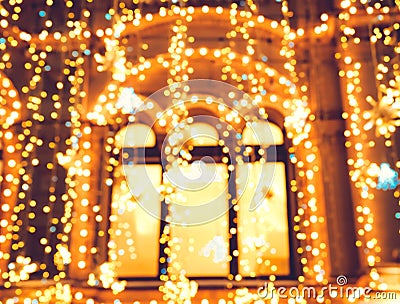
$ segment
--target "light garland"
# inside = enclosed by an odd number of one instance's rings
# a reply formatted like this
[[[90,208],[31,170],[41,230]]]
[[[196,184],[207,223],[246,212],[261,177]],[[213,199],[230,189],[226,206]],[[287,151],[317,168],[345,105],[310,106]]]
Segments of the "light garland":
[[[399,27],[398,21],[390,17],[392,13],[398,13],[398,2],[396,2],[397,7],[389,7],[379,2],[371,3],[365,0],[344,0],[340,3],[342,10],[338,17],[342,22],[341,27],[342,35],[340,39],[343,54],[337,53],[336,58],[342,60],[344,68],[338,74],[346,80],[346,90],[348,106],[342,117],[347,120],[350,127],[344,134],[347,138],[346,146],[351,153],[348,163],[350,169],[349,174],[359,195],[356,201],[357,221],[359,225],[356,244],[365,254],[366,263],[370,268],[370,286],[374,288],[385,289],[386,285],[381,282],[380,275],[375,267],[381,259],[379,255],[381,250],[374,226],[374,215],[371,209],[375,197],[372,189],[395,189],[398,185],[396,178],[383,182],[383,176],[387,176],[386,172],[390,172],[390,176],[396,176],[384,166],[370,161],[366,155],[377,149],[387,150],[389,155],[396,154],[392,136],[399,124],[398,97],[398,51],[396,31]],[[362,110],[367,108],[360,99],[364,85],[361,81],[362,63],[355,60],[349,50],[350,46],[358,49],[362,39],[358,36],[358,24],[354,22],[353,18],[364,15],[371,16],[369,24],[371,54],[375,71],[377,99],[367,95],[366,101],[373,108],[369,110]],[[375,127],[375,138],[367,131],[359,141],[362,130],[368,131]],[[398,202],[399,192],[397,188],[393,193]],[[399,168],[400,164],[395,157],[393,165]],[[382,148],[382,140],[378,137],[383,137],[384,146]],[[391,148],[394,152],[389,152]]]
[[[284,107],[293,109],[294,113],[286,117],[285,125],[288,130],[288,136],[294,138],[294,144],[297,145],[307,138],[307,133],[310,132],[310,124],[305,124],[304,120],[308,117],[306,97],[303,100],[297,99],[286,100],[283,104]],[[308,195],[305,197],[303,192],[298,194],[299,199],[306,199],[307,204],[311,211],[310,215],[306,216],[306,223],[311,223],[324,225],[324,218],[318,215],[317,201],[315,197],[315,188],[312,181],[314,177],[315,173],[319,171],[319,167],[315,165],[316,155],[312,154],[307,157],[307,163],[312,165],[305,175],[303,169],[304,165],[303,161],[298,162],[296,158],[292,158],[293,163],[298,163],[300,169],[300,176],[306,177],[310,184],[306,186]],[[311,236],[310,241],[314,244],[307,247],[306,251],[301,250],[299,253],[307,253],[307,258],[303,258],[305,266],[304,271],[309,274],[315,272],[317,282],[328,282],[324,279],[325,273],[322,260],[318,261],[315,265],[307,266],[321,253],[325,260],[327,256],[325,252],[326,246],[325,242],[317,242],[322,237],[315,231],[310,231]],[[188,49],[184,53],[188,59],[198,52],[199,56],[206,57],[211,55],[217,58],[223,55],[225,65],[222,69],[222,79],[226,79],[227,71],[239,83],[238,88],[243,90],[244,87],[241,81],[242,77],[237,77],[235,71],[231,67],[236,58],[240,60],[240,56],[230,49],[220,49],[210,50],[204,47],[196,49]],[[116,85],[110,84],[105,92],[100,96],[98,106],[95,106],[95,112],[90,113],[89,117],[101,125],[105,124],[108,119],[111,124],[118,110],[114,108],[111,101],[117,99],[116,90]],[[171,76],[167,82],[173,81],[175,76],[178,75],[175,69],[171,73],[171,65],[165,55],[162,57],[158,57],[156,62],[152,63],[145,59],[142,62],[131,68],[132,71],[145,71],[146,63],[148,67],[152,67],[156,64],[161,64],[163,68],[168,68]],[[170,39],[173,47],[168,50],[173,54],[178,46],[179,54],[183,54],[178,45],[180,39],[186,35],[184,32],[179,32],[179,28],[182,28],[182,24],[176,27],[178,33]],[[187,9],[175,7],[171,9],[170,13],[182,16],[193,13],[191,6]],[[288,47],[282,48],[281,55],[288,59],[289,62],[296,63],[290,59],[294,53],[292,49],[293,43]],[[291,94],[295,93],[295,85],[284,77],[279,77],[278,83],[287,85]],[[185,71],[185,69],[193,72],[193,68],[189,68],[185,60],[185,67],[179,66],[179,62],[171,56],[171,60],[177,61],[171,64],[177,67],[179,71]],[[237,24],[237,20],[235,17],[237,12],[235,4],[231,9],[231,23]],[[286,26],[287,39],[296,39],[296,34],[291,31],[290,27]],[[269,68],[265,68],[266,73],[273,77],[277,73]],[[237,27],[247,42],[250,36],[246,35],[246,31],[240,31],[241,27]],[[290,63],[285,67],[295,76],[295,72]],[[312,149],[312,141],[307,141],[305,145],[307,149]],[[204,6],[201,9],[201,13],[206,13],[211,9]],[[263,63],[257,63],[256,70],[262,70]],[[167,16],[165,9],[160,9],[160,15]],[[298,238],[303,241],[304,233],[298,233]],[[252,19],[252,14],[242,14],[246,18]],[[145,78],[137,74],[138,80],[142,82]],[[216,13],[223,13],[223,8],[217,8]],[[271,95],[271,100],[276,103],[276,95]],[[247,62],[248,57],[244,56],[241,63]],[[260,101],[263,97],[255,95],[255,99]],[[266,90],[261,85],[258,90],[262,92]],[[228,33],[226,37],[231,38],[233,33]],[[146,15],[148,20],[152,20],[156,17],[150,17]],[[298,218],[300,220],[304,214],[303,211]],[[249,78],[256,79],[252,73]],[[292,187],[297,193],[297,187]],[[304,281],[303,276],[299,280]],[[255,53],[250,51],[252,56]],[[139,26],[139,22],[134,25]],[[301,226],[296,226],[297,230]],[[278,26],[271,25],[273,28]],[[257,18],[258,21],[263,18]],[[182,45],[186,44],[182,41]],[[306,224],[306,228],[310,225]]]
[[[124,291],[125,283],[117,281],[113,262],[101,264],[98,270],[88,260],[88,255],[97,256],[101,249],[92,241],[96,237],[106,237],[107,231],[96,231],[97,236],[90,235],[90,217],[97,224],[107,220],[101,216],[102,207],[91,194],[96,156],[92,151],[95,140],[93,124],[103,127],[122,123],[128,114],[133,114],[142,109],[144,97],[140,95],[140,84],[144,83],[152,69],[161,68],[167,72],[167,84],[188,80],[195,71],[194,59],[222,61],[220,78],[249,93],[260,106],[260,117],[267,118],[268,113],[263,107],[265,103],[285,114],[285,128],[294,145],[289,148],[290,160],[296,167],[296,178],[290,181],[291,191],[297,194],[298,206],[294,229],[301,246],[297,249],[304,272],[298,279],[301,284],[309,279],[319,283],[327,284],[327,243],[325,233],[325,219],[318,188],[320,169],[317,145],[312,137],[311,126],[315,118],[308,107],[307,86],[300,86],[300,77],[296,74],[295,41],[305,35],[303,28],[294,32],[289,23],[290,13],[287,1],[282,1],[283,21],[270,21],[263,16],[253,1],[246,1],[249,11],[233,4],[228,8],[203,6],[199,8],[173,5],[169,8],[161,7],[157,13],[147,13],[139,8],[129,9],[122,3],[106,12],[113,21],[111,27],[92,29],[89,25],[93,13],[90,0],[85,1],[79,21],[72,8],[78,2],[69,0],[65,2],[67,32],[56,32],[50,14],[53,1],[47,0],[45,8],[38,12],[43,27],[38,34],[23,32],[16,25],[20,17],[22,0],[16,0],[0,6],[1,27],[8,30],[0,40],[1,57],[0,68],[6,72],[12,68],[13,50],[21,46],[28,45],[27,60],[23,65],[30,75],[21,87],[21,98],[9,79],[1,73],[1,98],[0,120],[2,124],[0,136],[4,143],[5,174],[2,181],[2,211],[6,215],[1,219],[0,259],[10,263],[10,255],[5,248],[12,242],[13,251],[22,253],[26,244],[24,239],[15,239],[22,227],[35,218],[35,212],[45,212],[51,219],[51,225],[63,224],[62,231],[47,233],[42,242],[44,254],[51,254],[57,271],[52,276],[43,263],[35,268],[29,263],[26,271],[13,272],[10,268],[1,274],[6,288],[13,287],[15,282],[28,278],[39,269],[43,279],[53,279],[55,284],[31,299],[46,303],[54,299],[68,303],[72,301],[73,294],[68,284],[63,284],[62,280],[68,278],[68,268],[81,271],[91,286],[98,286],[101,280],[103,288],[111,288],[115,294]],[[358,75],[361,66],[344,57],[346,70],[340,73],[346,77],[350,111],[343,116],[352,121],[354,128],[345,132],[346,137],[356,137],[361,128],[369,129],[378,126],[378,135],[394,133],[398,124],[398,74],[384,86],[385,99],[376,101],[377,109],[362,113],[353,94],[360,85]],[[152,47],[145,41],[139,46],[143,54],[133,61],[124,39],[127,33],[167,20],[173,20],[168,53],[146,56]],[[368,163],[362,152],[365,146],[345,144],[355,149],[356,159],[349,159],[351,177],[360,193],[361,200],[373,200],[373,195],[367,189],[380,187],[378,178],[387,172],[377,164]],[[222,47],[195,44],[197,37],[188,35],[193,19],[209,16],[228,19],[232,28],[225,34],[229,45]],[[57,175],[56,161],[67,169],[66,184],[68,189],[60,198],[56,197],[57,180],[49,182],[48,205],[42,206],[43,210],[36,210],[38,202],[31,198],[34,167],[45,165],[53,177]],[[170,270],[160,278],[164,283],[160,290],[165,293],[166,300],[177,300],[187,304],[197,292],[196,283],[187,279],[183,270],[173,276]],[[259,53],[257,32],[261,26],[278,33],[282,40],[280,55],[285,61],[282,65],[285,75],[268,66],[268,58]],[[112,79],[100,95],[93,109],[87,112],[89,72],[88,59],[92,54],[98,65],[97,72],[110,72]],[[353,27],[346,24],[358,10],[349,0],[343,0],[340,18],[344,21],[342,42],[343,50],[347,48],[349,35],[357,43]],[[120,152],[114,143],[113,134],[105,136],[106,164],[100,163],[110,175],[119,164],[116,155]],[[41,138],[39,124],[50,121],[70,128],[71,136],[67,139],[59,129],[51,141]],[[365,203],[357,205],[358,221],[364,225],[359,231],[360,238],[373,230],[373,215]],[[374,266],[380,251],[377,238],[365,236],[365,243],[357,240],[357,246],[364,246],[374,253],[367,256],[368,265]],[[46,74],[60,68],[60,79],[52,90],[46,89]],[[53,159],[44,165],[40,162],[39,148],[48,146],[52,151]],[[248,289],[237,289],[236,296],[238,303],[254,300]],[[105,54],[90,49],[90,38],[98,37],[105,48]],[[53,215],[54,207],[51,203],[64,204],[63,214],[57,223]],[[323,16],[321,25],[314,28],[315,34],[320,35],[328,31],[327,17]],[[62,51],[63,59],[59,66],[50,65],[50,56]],[[391,33],[399,26],[394,23],[393,28],[374,37],[380,36],[391,45]],[[385,7],[366,7],[367,14],[386,13]],[[167,225],[159,243],[169,244],[169,229]],[[53,108],[48,114],[43,110],[44,102],[53,101]],[[359,171],[365,166],[376,175],[367,176]],[[77,301],[87,297],[80,290],[73,295]],[[380,67],[380,73],[390,68],[391,59]],[[55,236],[58,242],[55,248],[50,247],[49,239]],[[235,46],[236,39],[245,43],[244,51]],[[113,184],[108,175],[102,182],[109,188]],[[139,88],[128,85],[128,79],[135,79]],[[37,227],[31,225],[28,233],[36,234]],[[391,139],[387,136],[385,145],[391,147]],[[21,216],[29,209],[28,221]],[[18,198],[21,202],[18,206],[11,205]],[[21,130],[13,123],[21,121]],[[109,248],[109,254],[113,255],[114,248]],[[370,277],[377,277],[373,269]],[[274,281],[276,276],[271,275],[269,280]],[[27,99],[25,106],[20,99]],[[171,251],[167,245],[165,254]],[[219,114],[229,116],[221,110]],[[271,82],[275,88],[268,88]],[[372,97],[368,100],[374,104]]]

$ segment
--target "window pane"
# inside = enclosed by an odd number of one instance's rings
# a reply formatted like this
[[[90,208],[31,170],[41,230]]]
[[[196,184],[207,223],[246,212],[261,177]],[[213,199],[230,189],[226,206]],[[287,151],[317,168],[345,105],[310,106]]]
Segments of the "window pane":
[[[228,212],[213,221],[200,225],[187,227],[171,225],[171,235],[173,242],[172,249],[172,254],[177,256],[176,260],[186,272],[188,276],[226,276],[229,272],[229,268],[227,260],[228,254]],[[227,198],[227,167],[222,164],[206,164],[207,169],[216,168],[213,180],[200,190],[193,191],[187,190],[177,190],[177,196],[184,198],[180,205],[200,205],[212,202],[211,208],[219,208],[222,210],[227,210],[228,203]],[[196,171],[190,166],[181,168],[186,177]],[[171,214],[173,222],[175,217],[180,217],[185,208],[181,208],[178,212]],[[190,222],[191,214],[185,214],[185,218]],[[187,188],[191,188],[189,177]],[[194,213],[195,218],[199,218]],[[223,212],[217,212],[219,215]]]
[[[273,274],[286,275],[290,274],[287,201],[285,167],[285,163],[267,163],[262,165],[258,163],[238,165],[238,176],[243,178],[243,180],[248,179],[247,183],[240,183],[238,186],[238,192],[243,193],[239,201],[240,208],[238,214],[238,243],[240,252],[239,259],[239,272],[244,276],[256,276]],[[266,180],[272,180],[270,189],[265,198],[261,200],[261,204],[253,211],[249,210],[254,195],[256,199],[255,203],[260,201],[255,192],[261,173],[262,168],[263,174],[267,176]],[[265,184],[269,184],[265,180]]]
[[[117,178],[115,179],[112,198],[112,205],[111,228],[115,232],[111,235],[109,252],[111,260],[117,260],[117,268],[118,276],[123,277],[130,277],[139,276],[154,277],[158,275],[159,243],[160,223],[159,219],[150,215],[137,203],[129,190],[125,177],[121,174],[124,169],[126,177],[129,181],[132,191],[141,201],[145,202],[147,207],[151,204],[152,213],[161,216],[161,205],[157,189],[161,182],[162,171],[160,165],[135,165],[133,166],[125,166],[116,173]],[[143,179],[147,175],[150,179]],[[133,188],[132,185],[139,185]]]
[[[219,136],[217,130],[212,126],[208,124],[204,123],[194,123],[190,125],[189,125],[191,144],[194,146],[217,146],[218,144]]]
[[[142,124],[131,124],[122,129],[116,134],[115,139],[115,145],[120,148],[125,147],[125,148],[144,147],[154,147],[156,143],[156,137],[154,132],[149,126]]]
[[[255,122],[251,123],[251,127],[246,126],[243,132],[243,143],[246,145],[282,145],[284,142],[284,136],[282,130],[276,124],[269,122],[265,122],[259,121],[261,122]]]

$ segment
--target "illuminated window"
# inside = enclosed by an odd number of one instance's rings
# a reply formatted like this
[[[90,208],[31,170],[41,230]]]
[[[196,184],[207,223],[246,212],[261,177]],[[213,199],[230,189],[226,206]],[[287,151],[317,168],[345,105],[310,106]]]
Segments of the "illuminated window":
[[[269,122],[258,122],[252,124],[251,128],[246,127],[243,132],[243,142],[249,146],[256,146],[263,144],[274,147],[278,153],[276,162],[268,162],[264,164],[256,163],[248,163],[238,166],[238,177],[247,176],[251,177],[246,186],[239,182],[238,187],[241,196],[239,201],[238,224],[239,269],[239,273],[244,276],[263,276],[271,274],[286,276],[290,274],[290,256],[288,218],[288,204],[286,184],[286,174],[285,161],[286,151],[279,149],[284,143],[284,136],[282,130],[276,124]],[[264,197],[257,197],[256,189],[251,185],[257,185],[261,176]],[[251,206],[252,201],[255,197],[259,205]]]
[[[284,146],[284,133],[275,123],[254,123],[251,128],[244,128],[242,135],[244,144],[256,150],[260,144],[276,148],[277,158],[262,164],[256,160],[255,152],[250,162],[236,165],[236,193],[228,193],[233,190],[228,185],[228,166],[220,160],[223,153],[218,145],[218,132],[214,127],[203,123],[193,123],[185,132],[194,148],[191,152],[193,159],[185,166],[178,167],[187,175],[196,174],[199,159],[205,155],[210,156],[214,163],[203,163],[201,170],[214,170],[212,182],[197,192],[175,189],[175,195],[180,198],[182,205],[195,204],[214,199],[219,207],[230,210],[215,220],[202,225],[186,227],[171,224],[169,232],[171,240],[168,245],[158,242],[166,222],[156,218],[166,218],[168,211],[165,203],[161,202],[157,190],[161,185],[169,182],[167,177],[163,172],[159,151],[161,143],[156,142],[156,136],[150,128],[142,124],[132,125],[117,133],[116,140],[119,147],[124,147],[121,159],[125,165],[114,172],[114,179],[111,212],[111,238],[109,244],[109,257],[117,262],[119,276],[125,278],[148,277],[156,278],[161,274],[165,274],[168,266],[168,257],[164,253],[167,246],[189,277],[225,277],[229,274],[239,274],[245,277],[261,277],[273,274],[284,277],[292,275],[288,209],[286,153]],[[259,200],[260,204],[253,211],[250,205],[257,194],[253,185],[258,183],[261,171],[266,172],[265,179],[266,195]],[[228,197],[238,199],[239,210],[228,208]],[[191,214],[169,213],[172,222],[175,217],[184,216],[189,223]],[[154,216],[150,215],[139,206],[137,200],[146,204],[146,208],[150,207]],[[143,147],[149,147],[150,158],[146,157],[146,166],[144,162]],[[239,181],[246,176],[250,176],[245,185]],[[129,188],[128,184],[139,186]],[[265,128],[271,130],[266,133]],[[127,131],[129,134],[123,139]],[[147,180],[143,176],[150,176]]]
[[[110,228],[112,232],[109,244],[109,256],[111,260],[117,261],[117,270],[120,277],[155,277],[158,273],[160,224],[158,219],[150,215],[138,204],[138,200],[152,204],[152,210],[160,219],[161,213],[161,206],[158,192],[154,190],[161,184],[162,168],[161,164],[141,164],[135,163],[133,155],[129,155],[129,151],[133,151],[133,148],[154,147],[156,142],[155,134],[148,126],[141,124],[132,124],[118,132],[115,138],[117,148],[124,147],[127,154],[122,156],[127,162],[124,167],[120,166],[115,170],[111,208],[111,223]],[[130,189],[129,185],[139,185]],[[146,175],[149,179],[142,179]]]
[[[161,206],[158,199],[158,193],[154,191],[153,185],[157,187],[161,182],[161,165],[133,165],[124,167],[125,171],[124,175],[120,166],[115,174],[116,178],[114,183],[112,199],[112,208],[111,223],[110,227],[113,231],[111,239],[109,243],[109,253],[111,260],[116,260],[118,274],[122,277],[138,277],[147,276],[154,277],[158,275],[159,243],[159,239],[160,229],[159,220],[147,213],[137,202],[138,198],[153,203],[156,210],[161,216]],[[141,186],[134,189],[129,189],[126,179],[130,179],[130,184],[137,184]],[[151,181],[140,179],[144,175],[150,176]]]
[[[208,276],[227,276],[229,272],[228,254],[229,248],[229,234],[228,232],[229,220],[228,212],[224,215],[204,224],[186,227],[175,225],[170,227],[173,244],[171,248],[173,254],[178,255],[176,259],[189,276],[203,277]],[[197,191],[183,190],[178,191],[177,194],[184,198],[184,202],[179,203],[183,205],[200,205],[206,202],[213,201],[212,207],[221,206],[221,213],[228,209],[227,194],[227,182],[224,176],[227,172],[227,167],[223,164],[206,164],[201,170],[207,170],[214,171],[213,181],[203,188]],[[195,163],[189,166],[180,168],[188,175],[198,170],[191,168],[197,164]],[[188,222],[192,222],[196,221],[197,214],[184,214],[185,218]],[[171,215],[172,222],[178,222],[173,217],[182,216],[179,211]],[[189,218],[193,216],[193,221]]]
[[[282,131],[276,124],[268,122],[256,122],[251,124],[251,128],[246,126],[243,132],[243,144],[250,146],[256,146],[262,144],[269,145],[267,146],[276,145],[284,145],[284,137]]]
[[[192,144],[195,146],[217,146],[218,144],[217,140],[216,140],[219,136],[217,130],[213,127],[205,123],[194,123],[190,125],[190,137],[192,140]]]
[[[142,124],[132,124],[122,129],[116,134],[115,139],[115,145],[118,147],[128,147],[132,148],[143,147],[154,147],[156,143],[156,138],[154,133],[149,126]]]
[[[241,187],[238,188],[244,191],[239,204],[240,208],[238,214],[238,244],[240,253],[239,260],[239,273],[244,276],[262,276],[271,274],[282,275],[290,275],[290,261],[289,234],[287,218],[288,213],[287,206],[286,181],[285,165],[282,161],[277,163],[258,164],[245,164],[238,167],[238,176],[250,176],[248,183],[257,183],[256,179],[260,174],[261,169],[266,170],[263,172],[268,172],[268,176],[273,176],[272,183],[267,193],[266,197],[261,200],[260,204],[255,210],[251,210],[251,196],[256,195],[254,189]]]

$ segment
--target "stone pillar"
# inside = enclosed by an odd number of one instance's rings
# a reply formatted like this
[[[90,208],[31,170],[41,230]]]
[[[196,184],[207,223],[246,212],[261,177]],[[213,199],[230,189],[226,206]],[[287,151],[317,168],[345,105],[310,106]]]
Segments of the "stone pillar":
[[[69,275],[71,279],[82,281],[87,280],[89,273],[94,271],[97,266],[94,262],[97,251],[95,244],[97,235],[96,213],[100,211],[98,208],[100,171],[103,147],[101,138],[102,138],[101,129],[96,127],[90,127],[88,123],[82,125],[83,134],[81,139],[80,150],[73,161],[78,172],[75,176],[74,199],[71,238],[70,249],[72,256],[72,260],[69,266]],[[79,169],[86,169],[90,170],[90,176],[85,176],[85,174],[80,174]],[[82,166],[76,166],[79,162]],[[84,143],[89,142],[90,146]],[[101,248],[101,250],[106,250],[106,248]]]
[[[4,285],[3,274],[8,271],[8,265],[11,253],[12,231],[14,219],[12,217],[18,198],[20,179],[19,169],[21,168],[21,150],[22,146],[18,146],[19,141],[17,137],[19,133],[19,126],[14,125],[8,129],[3,131],[3,150],[2,154],[3,164],[3,174],[0,178],[0,215],[1,213],[0,222],[0,284]]]
[[[376,101],[377,93],[375,79],[374,63],[373,63],[369,41],[362,39],[359,45],[354,45],[350,44],[346,52],[342,56],[349,56],[353,59],[351,64],[358,62],[362,65],[359,71],[360,85],[361,90],[354,91],[353,94],[358,103],[358,107],[360,111],[358,124],[362,132],[360,136],[351,136],[347,139],[352,146],[348,149],[349,157],[357,160],[357,152],[354,147],[356,143],[362,145],[363,159],[366,159],[379,165],[383,162],[387,162],[390,154],[395,148],[387,149],[384,144],[384,138],[375,136],[375,127],[370,131],[366,132],[361,129],[366,121],[362,119],[362,113],[366,110],[370,110],[371,106],[366,101],[366,97],[370,94]],[[360,195],[360,190],[353,187],[352,191],[353,195],[353,200],[356,205],[360,205],[367,206],[373,215],[374,220],[372,232],[368,232],[368,239],[376,238],[378,243],[374,250],[370,250],[363,244],[360,249],[361,254],[371,254],[379,256],[377,262],[389,262],[393,261],[393,250],[400,247],[399,221],[395,219],[395,214],[399,209],[397,200],[393,197],[393,191],[386,191],[369,188],[369,192],[374,195],[374,199],[363,199]],[[343,106],[346,111],[351,112],[347,97],[345,81],[344,83],[343,94]],[[347,119],[347,129],[351,130],[351,118]],[[375,141],[375,147],[371,148],[369,146],[370,141]],[[363,263],[367,265],[366,258]],[[394,151],[397,156],[399,151]]]
[[[323,187],[328,235],[328,247],[330,259],[331,277],[335,277],[339,275],[345,275],[351,277],[356,275],[359,267],[358,257],[355,242],[355,230],[353,208],[347,166],[347,156],[344,144],[344,122],[341,116],[342,110],[337,64],[334,55],[335,46],[328,42],[324,44],[314,43],[310,48],[310,83],[311,107],[316,116],[316,120],[314,126],[321,158],[321,172]]]

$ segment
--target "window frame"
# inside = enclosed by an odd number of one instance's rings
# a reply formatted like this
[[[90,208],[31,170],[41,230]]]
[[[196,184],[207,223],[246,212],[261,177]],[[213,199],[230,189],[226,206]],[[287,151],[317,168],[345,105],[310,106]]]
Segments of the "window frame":
[[[290,182],[294,177],[294,168],[289,159],[289,155],[288,150],[290,146],[290,141],[287,137],[285,128],[283,126],[283,119],[280,114],[276,119],[268,119],[268,122],[272,123],[279,127],[283,134],[284,141],[282,145],[269,146],[266,150],[268,156],[268,150],[275,152],[275,159],[266,162],[282,162],[285,168],[287,203],[287,217],[289,249],[289,268],[290,270],[288,275],[275,275],[277,280],[295,280],[301,273],[301,266],[296,258],[299,245],[299,241],[295,236],[293,228],[294,224],[292,219],[295,215],[296,205],[296,198],[294,194],[290,189]],[[156,143],[154,147],[124,148],[124,153],[128,150],[132,151],[132,156],[145,153],[144,163],[161,165],[161,152],[162,144],[166,135],[164,134],[156,134]],[[167,256],[163,250],[169,245],[165,244],[158,244],[159,257],[158,260],[158,273],[156,277],[119,277],[119,279],[135,282],[142,281],[160,281],[160,274],[165,274],[168,265]],[[214,159],[216,163],[222,163],[222,159],[225,155],[220,146],[195,146],[191,153],[193,158],[189,163],[198,160],[205,155],[210,156]],[[235,275],[239,274],[239,259],[232,254],[235,249],[239,250],[237,233],[230,238],[228,251],[230,256],[232,256],[232,260],[228,262],[229,273]],[[229,201],[228,221],[229,227],[226,229],[237,228],[237,224],[233,221],[237,217],[237,213],[232,206],[231,200],[236,197],[236,185],[228,185],[228,193],[235,193]],[[165,220],[168,213],[168,207],[165,203],[165,201],[161,201],[161,217],[159,229],[160,239],[164,229],[168,224]],[[190,279],[207,282],[215,281],[220,282],[228,280],[227,276],[189,276]],[[259,280],[267,280],[271,274],[267,275],[251,277],[243,275],[242,280],[249,282],[255,282]],[[260,157],[257,152],[260,146],[251,146],[253,151],[249,156],[248,163],[258,161]],[[120,153],[115,155],[119,161],[120,165],[124,165],[125,161],[122,157],[120,148]],[[111,215],[111,203],[109,202],[108,215]],[[112,188],[110,190],[109,200],[112,198]],[[111,235],[107,234],[107,243]],[[165,262],[160,262],[160,258],[164,258]],[[114,179],[114,171],[110,173]],[[235,180],[236,178],[229,178],[229,180]],[[108,220],[108,228],[110,228],[110,223]],[[162,168],[162,173],[164,172],[164,168]]]

